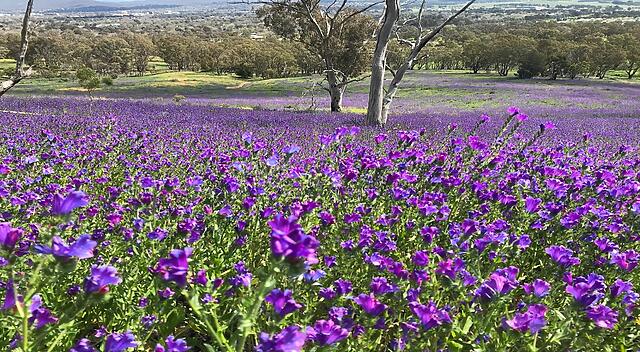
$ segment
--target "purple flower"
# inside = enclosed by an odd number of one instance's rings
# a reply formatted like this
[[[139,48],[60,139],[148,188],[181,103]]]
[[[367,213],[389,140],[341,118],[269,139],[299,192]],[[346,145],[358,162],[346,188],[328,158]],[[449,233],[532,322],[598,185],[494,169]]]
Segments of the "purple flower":
[[[183,287],[186,285],[188,272],[188,259],[192,252],[192,248],[188,247],[184,249],[175,249],[171,251],[169,257],[159,259],[156,268],[152,271],[166,281],[174,281],[178,286]]]
[[[334,283],[338,295],[344,295],[350,293],[352,290],[352,284],[350,281],[342,279],[337,279]]]
[[[0,247],[3,247],[7,249],[12,250],[19,239],[22,236],[23,232],[21,229],[12,228],[10,224],[6,222],[4,223],[0,223]]]
[[[374,316],[378,316],[387,309],[386,305],[377,300],[373,294],[368,295],[366,294],[361,294],[353,300],[368,314]]]
[[[573,251],[563,246],[554,245],[546,248],[545,252],[557,263],[564,266],[572,266],[580,264],[580,259],[572,256],[573,255]]]
[[[610,308],[604,305],[598,305],[588,309],[586,313],[588,318],[595,322],[596,326],[607,329],[613,329],[618,320],[618,313]]]
[[[538,211],[542,200],[537,198],[527,197],[525,200],[525,210],[530,213],[534,213]]]
[[[508,108],[507,111],[509,114],[509,115],[513,116],[519,113],[519,108],[514,106],[512,106]]]
[[[524,291],[528,294],[533,294],[537,296],[538,297],[543,297],[547,295],[549,293],[550,285],[549,283],[545,281],[540,279],[536,279],[532,284],[524,284],[523,287]]]
[[[517,244],[518,248],[523,249],[524,249],[528,248],[531,244],[532,242],[529,236],[527,235],[524,235],[520,236],[517,242]]]
[[[420,266],[425,266],[429,264],[429,258],[427,252],[423,251],[416,251],[412,259],[412,261],[415,265]]]
[[[208,282],[207,273],[206,275],[206,270],[202,269],[198,271],[195,279],[195,283],[200,284],[198,285],[206,286]]]
[[[153,352],[187,352],[190,348],[187,343],[184,339],[176,339],[171,335],[165,340],[166,348],[160,344],[157,344]]]
[[[80,191],[73,191],[64,198],[58,194],[55,195],[53,199],[51,214],[54,215],[66,215],[70,213],[77,208],[86,206],[88,204],[88,200],[87,196],[84,192]]]
[[[315,237],[305,234],[300,226],[293,217],[287,219],[281,214],[277,214],[273,220],[269,222],[271,229],[271,249],[274,256],[279,259],[284,258],[287,262],[295,264],[302,260],[306,260],[311,263],[317,261],[315,251],[319,244]]]
[[[490,299],[498,295],[507,294],[518,286],[518,282],[516,279],[519,269],[514,266],[503,269],[499,269],[490,275],[489,279],[484,282],[475,292],[475,296],[484,299]]]
[[[472,149],[477,150],[483,150],[487,148],[489,144],[485,142],[480,139],[480,137],[476,136],[469,136],[468,139],[469,145]]]
[[[615,264],[622,269],[626,271],[632,271],[638,264],[639,259],[640,261],[640,256],[637,252],[633,250],[629,250],[625,252],[621,253],[615,250],[611,252],[611,258],[610,263]]]
[[[538,333],[546,324],[545,315],[547,311],[547,306],[540,304],[533,304],[535,305],[530,305],[525,313],[516,313],[513,319],[505,320],[505,324],[515,330],[521,332],[528,330],[533,334]]]
[[[417,302],[410,302],[409,306],[411,310],[419,319],[424,329],[428,330],[437,326],[451,323],[452,321],[447,311],[443,309],[438,309],[434,302],[429,302],[429,305],[424,305]]]
[[[103,294],[109,292],[109,285],[116,285],[122,282],[122,279],[118,276],[117,269],[112,266],[97,266],[93,265],[91,269],[91,275],[85,278],[84,285],[84,289],[86,293],[98,293]]]
[[[68,245],[58,236],[54,236],[52,239],[52,246],[50,247],[42,245],[38,245],[34,248],[38,253],[45,254],[52,254],[57,260],[64,261],[68,261],[72,258],[85,259],[90,258],[94,256],[94,249],[98,243],[92,240],[91,241],[91,236],[87,234],[81,236],[70,245]]]
[[[594,243],[598,248],[601,251],[606,252],[608,253],[618,249],[618,245],[612,241],[605,237],[601,237],[594,239]]]
[[[256,352],[297,352],[301,351],[306,339],[306,334],[300,330],[297,326],[290,326],[283,329],[281,332],[274,336],[270,336],[269,334],[262,332],[259,337],[259,343],[256,347]]]
[[[437,274],[445,276],[452,280],[454,280],[457,273],[456,267],[455,267],[452,259],[448,259],[438,263],[437,267],[435,271]]]
[[[30,310],[31,316],[29,319],[30,324],[36,322],[36,329],[39,329],[43,327],[48,324],[54,324],[59,320],[51,314],[50,310],[42,306],[42,301],[41,296],[37,294],[32,297],[31,301]]]
[[[147,329],[151,328],[156,321],[157,319],[158,318],[154,315],[146,315],[141,318],[141,324]]]
[[[592,273],[586,277],[579,277],[573,280],[572,283],[567,285],[566,292],[572,295],[576,301],[583,306],[589,306],[605,296],[603,290],[605,289],[604,278],[600,275]]]
[[[630,292],[634,289],[632,283],[619,279],[618,278],[610,288],[611,294],[614,298],[620,296],[621,294]]]
[[[113,333],[107,336],[105,344],[105,352],[120,352],[125,351],[130,348],[134,348],[138,346],[138,344],[135,340],[135,336],[129,331],[125,333]]]
[[[321,346],[325,346],[332,345],[336,343],[345,339],[349,335],[349,331],[339,325],[335,324],[335,322],[331,320],[318,320],[313,327],[308,327],[306,331],[307,335],[307,339],[313,341]]]
[[[171,297],[176,293],[168,287],[165,288],[161,290],[158,290],[158,295],[163,299],[167,299]]]
[[[371,280],[370,287],[374,295],[381,295],[395,292],[399,289],[397,287],[391,283],[389,283],[387,279],[383,277],[376,277]]]
[[[303,307],[302,305],[296,302],[292,297],[292,291],[287,289],[283,291],[279,289],[274,289],[265,297],[265,301],[273,305],[274,309],[276,313],[283,317]]]
[[[1,309],[3,310],[7,310],[15,308],[17,302],[22,302],[22,296],[17,296],[15,290],[14,281],[10,279],[10,280],[7,281],[6,285],[6,289],[4,302]]]
[[[97,350],[91,345],[91,341],[85,338],[84,338],[80,340],[68,351],[71,352],[97,352]]]

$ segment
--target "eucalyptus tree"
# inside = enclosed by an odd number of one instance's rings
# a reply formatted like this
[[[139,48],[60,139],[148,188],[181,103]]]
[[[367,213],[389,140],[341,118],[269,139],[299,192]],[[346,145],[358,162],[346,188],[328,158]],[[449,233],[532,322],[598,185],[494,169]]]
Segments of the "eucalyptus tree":
[[[332,112],[341,112],[343,96],[348,85],[354,82],[362,80],[370,58],[370,46],[376,26],[375,20],[365,13],[382,2],[374,2],[357,7],[344,0],[323,1],[319,0],[267,0],[254,2],[264,5],[256,12],[267,27],[282,38],[300,43],[310,52],[322,60],[324,68],[323,74],[327,84],[323,89],[327,91],[330,97]]]
[[[402,25],[414,27],[415,36],[410,40],[396,36],[397,40],[410,47],[410,51],[396,70],[392,69],[387,63],[387,49],[394,33],[394,29],[398,28],[398,22],[400,17],[401,7],[398,0],[385,0],[385,7],[376,36],[376,48],[372,59],[370,88],[367,115],[367,123],[371,125],[386,125],[390,106],[407,71],[412,67],[414,62],[425,46],[430,42],[449,24],[457,17],[468,9],[476,0],[469,1],[464,6],[449,17],[438,26],[429,31],[423,27],[423,16],[427,0],[422,1],[416,18],[405,21]],[[391,80],[385,90],[385,73],[388,69],[392,75]]]

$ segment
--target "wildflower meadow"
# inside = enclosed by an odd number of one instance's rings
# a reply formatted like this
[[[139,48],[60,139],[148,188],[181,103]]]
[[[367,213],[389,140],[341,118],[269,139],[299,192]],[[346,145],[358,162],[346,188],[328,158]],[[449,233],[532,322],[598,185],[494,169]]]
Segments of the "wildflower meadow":
[[[70,98],[11,98],[2,101],[0,138],[0,350],[89,352],[152,351],[266,352],[323,351],[636,351],[640,346],[640,170],[637,120],[626,118],[602,120],[571,117],[550,121],[521,106],[486,115],[421,120],[419,114],[395,117],[388,128],[358,127],[361,116],[244,110],[120,100],[91,102]]]

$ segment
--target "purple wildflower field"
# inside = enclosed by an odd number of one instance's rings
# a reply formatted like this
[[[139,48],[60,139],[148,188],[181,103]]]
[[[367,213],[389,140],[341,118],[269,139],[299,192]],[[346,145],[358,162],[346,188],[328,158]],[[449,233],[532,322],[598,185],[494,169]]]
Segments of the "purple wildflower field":
[[[0,157],[0,346],[23,351],[283,351],[632,351],[640,347],[640,165],[640,117],[637,107],[637,90],[621,85],[606,99],[582,85],[555,97],[558,106],[536,100],[546,85],[514,95],[510,101],[521,108],[499,104],[423,110],[423,100],[413,97],[414,107],[401,107],[385,129],[362,127],[362,115],[214,108],[206,99],[178,105],[148,100],[9,97],[0,100]]]
[[[525,106],[536,113],[536,117],[549,119],[584,117],[637,117],[640,112],[640,89],[637,84],[625,82],[584,80],[568,81],[564,80],[552,81],[545,79],[521,80],[469,74],[445,74],[426,71],[417,71],[411,73],[404,82],[398,98],[394,103],[394,111],[401,114],[418,113],[429,116],[457,116],[471,113],[486,113],[499,114],[510,106]],[[311,106],[311,93],[300,94],[305,89],[304,85],[283,85],[279,95],[275,96],[256,87],[250,91],[225,91],[223,95],[213,98],[186,94],[190,103],[222,106],[281,110],[285,108],[302,110]],[[366,83],[359,83],[350,88],[345,96],[344,106],[348,109],[359,111],[366,108],[368,96]],[[328,97],[317,91],[313,97],[316,107],[321,108],[329,105]]]

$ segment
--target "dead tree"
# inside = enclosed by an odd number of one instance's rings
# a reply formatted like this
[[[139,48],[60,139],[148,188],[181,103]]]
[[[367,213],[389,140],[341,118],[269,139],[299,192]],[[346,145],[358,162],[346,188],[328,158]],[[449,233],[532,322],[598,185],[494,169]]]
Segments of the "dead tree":
[[[397,70],[391,69],[386,63],[386,49],[391,38],[391,29],[398,21],[400,9],[397,0],[385,0],[385,13],[377,35],[376,50],[373,60],[372,71],[376,71],[374,80],[373,73],[371,79],[367,116],[367,124],[383,126],[387,123],[388,115],[391,104],[397,92],[400,83],[406,73],[411,67],[423,48],[441,32],[443,28],[468,9],[477,0],[471,0],[463,7],[426,35],[422,25],[424,9],[427,1],[423,0],[415,22],[417,33],[413,41],[397,37],[399,41],[404,44],[410,45],[411,51]],[[390,71],[392,78],[386,90],[384,90],[384,78],[386,69]],[[389,25],[388,21],[394,21]],[[380,67],[385,67],[381,71]]]
[[[16,61],[16,68],[14,74],[7,80],[0,83],[0,97],[25,78],[29,77],[32,73],[32,68],[25,69],[26,54],[27,54],[29,39],[29,27],[31,14],[33,6],[33,0],[28,0],[26,9],[22,24],[21,39],[21,44],[19,56]]]
[[[376,116],[381,114],[384,95],[384,79],[386,68],[386,61],[388,44],[395,26],[399,18],[400,12],[399,0],[385,0],[385,6],[377,34],[377,39],[372,61],[368,106],[368,120],[370,115]]]

